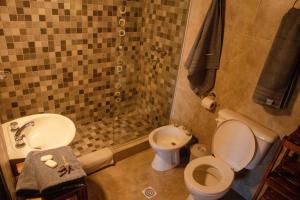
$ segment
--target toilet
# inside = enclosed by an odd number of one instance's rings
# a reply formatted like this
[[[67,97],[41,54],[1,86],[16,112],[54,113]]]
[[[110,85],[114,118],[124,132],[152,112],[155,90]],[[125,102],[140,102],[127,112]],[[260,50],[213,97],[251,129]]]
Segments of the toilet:
[[[258,123],[228,109],[219,110],[217,121],[217,129],[214,134],[212,144],[212,155],[202,157],[192,160],[186,167],[184,171],[184,179],[186,186],[190,193],[187,200],[212,200],[221,198],[231,187],[234,178],[234,174],[245,168],[250,170],[256,167],[260,161],[265,155],[271,145],[277,137],[276,133],[269,129],[264,127]]]
[[[152,162],[152,168],[157,171],[166,171],[171,169],[175,167],[180,163],[180,159],[179,150],[189,142],[193,135],[182,126],[176,126],[172,124],[170,125],[162,126],[152,131],[149,136],[149,142],[152,148],[156,153],[154,158]]]

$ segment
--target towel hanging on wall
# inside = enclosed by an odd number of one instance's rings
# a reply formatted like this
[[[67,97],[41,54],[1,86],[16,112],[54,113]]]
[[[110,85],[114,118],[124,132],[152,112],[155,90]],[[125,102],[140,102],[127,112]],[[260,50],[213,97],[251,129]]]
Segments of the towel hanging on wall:
[[[253,99],[256,103],[272,107],[277,109],[281,109],[286,107],[291,96],[299,75],[300,67],[300,9],[292,8],[285,15],[282,20],[268,56],[256,87],[253,97]]]
[[[213,88],[215,84],[216,72],[219,68],[219,66],[222,48],[223,35],[224,23],[225,1],[221,0],[213,0],[211,5],[209,9],[203,24],[198,34],[185,64],[188,71],[188,79],[190,83],[190,86],[195,93],[199,96],[203,96],[208,94]]]

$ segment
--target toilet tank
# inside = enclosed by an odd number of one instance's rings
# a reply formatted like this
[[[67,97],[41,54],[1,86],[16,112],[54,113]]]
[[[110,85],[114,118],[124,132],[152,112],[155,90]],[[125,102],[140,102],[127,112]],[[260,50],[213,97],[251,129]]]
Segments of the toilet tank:
[[[278,137],[276,133],[273,131],[254,121],[240,114],[228,109],[223,109],[218,112],[217,125],[218,126],[223,122],[229,120],[238,120],[242,122],[248,126],[253,132],[256,139],[256,149],[255,154],[253,158],[249,164],[244,168],[248,169],[252,169],[255,168],[264,157],[271,145],[276,139]]]

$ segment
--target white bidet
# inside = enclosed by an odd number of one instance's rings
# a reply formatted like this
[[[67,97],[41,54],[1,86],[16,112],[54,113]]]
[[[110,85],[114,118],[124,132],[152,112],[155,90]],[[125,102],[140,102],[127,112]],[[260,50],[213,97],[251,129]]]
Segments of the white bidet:
[[[168,126],[163,126],[152,131],[149,136],[149,142],[151,146],[156,153],[154,160],[152,162],[152,168],[158,171],[165,171],[173,168],[177,166],[180,162],[179,150],[188,143],[192,136],[190,132],[186,130],[181,126],[177,127],[173,125],[166,125]]]

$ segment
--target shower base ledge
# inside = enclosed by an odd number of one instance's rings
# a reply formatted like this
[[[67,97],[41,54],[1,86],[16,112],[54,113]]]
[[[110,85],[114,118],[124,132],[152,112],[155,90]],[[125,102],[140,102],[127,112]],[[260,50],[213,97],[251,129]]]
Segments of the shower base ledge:
[[[150,146],[148,139],[149,137],[150,136],[147,135],[143,136],[128,142],[123,144],[113,146],[112,148],[114,161],[117,162],[122,160],[128,157],[147,149],[151,147]]]
[[[130,141],[126,143],[104,148],[94,152],[78,157],[78,159],[82,166],[85,172],[89,175],[107,167],[113,166],[115,163],[135,154],[147,149],[151,147],[148,141],[148,135],[146,135],[139,138]]]
[[[87,174],[90,174],[95,172],[106,167],[110,166],[114,164],[113,155],[111,148],[104,148],[97,151],[78,157],[78,161],[79,161],[82,167]]]

